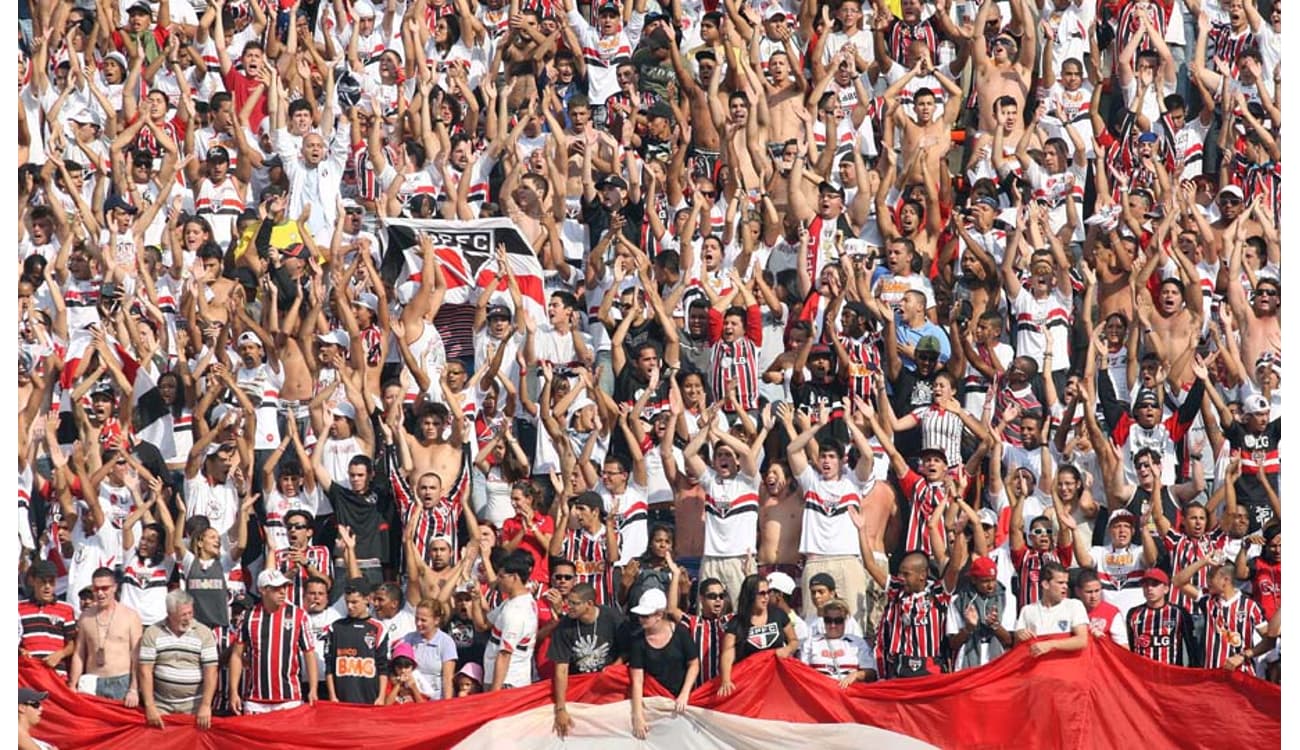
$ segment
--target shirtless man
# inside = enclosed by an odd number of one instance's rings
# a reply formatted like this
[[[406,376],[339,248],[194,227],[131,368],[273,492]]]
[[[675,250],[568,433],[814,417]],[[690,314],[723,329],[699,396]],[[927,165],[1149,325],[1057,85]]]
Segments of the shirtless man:
[[[1227,293],[1227,298],[1241,333],[1242,362],[1254,364],[1259,361],[1260,356],[1267,352],[1281,356],[1280,305],[1280,282],[1272,276],[1259,276],[1249,297],[1240,281],[1242,247],[1237,247],[1231,255]]]
[[[758,564],[759,574],[765,576],[773,570],[783,569],[790,575],[790,568],[799,568],[801,561],[798,548],[802,528],[803,494],[796,482],[790,479],[788,466],[780,462],[773,462],[768,468],[760,491]]]
[[[1096,232],[1085,244],[1084,258],[1091,264],[1097,279],[1096,294],[1099,311],[1099,319],[1104,320],[1117,313],[1122,314],[1126,320],[1133,320],[1133,298],[1129,288],[1136,245],[1132,237],[1121,237],[1115,232],[1104,233],[1097,229],[1089,232]]]
[[[568,113],[571,127],[563,131],[569,140],[566,195],[575,196],[583,193],[583,172],[584,152],[592,151],[592,166],[597,173],[613,173],[617,171],[616,163],[617,143],[613,137],[591,125],[592,113],[590,102],[580,94],[572,97],[568,103]],[[552,129],[558,129],[558,121],[550,122],[556,118],[548,115],[548,123]]]
[[[734,177],[743,189],[759,189],[763,184],[758,166],[766,163],[766,159],[756,162],[750,151],[765,148],[767,125],[764,121],[766,106],[763,92],[757,76],[745,61],[735,52],[733,59],[739,69],[736,76],[740,85],[724,101],[719,92],[722,79],[716,75],[712,77],[709,86],[710,115],[715,126],[723,131],[723,161],[731,166]],[[728,28],[727,35],[734,50],[740,48],[742,43],[734,30]],[[726,48],[719,44],[713,48],[715,57],[721,59],[726,55]]]
[[[436,475],[430,473],[421,477],[419,482],[420,506],[411,510],[407,517],[403,535],[408,583],[406,593],[407,601],[421,601],[431,598],[449,602],[455,585],[462,580],[469,564],[476,559],[477,544],[467,545],[468,553],[458,565],[453,565],[455,551],[453,535],[455,531],[455,515],[444,516],[444,521],[450,520],[450,534],[432,520],[434,515],[442,513],[441,492]],[[418,548],[417,535],[424,535],[423,552]],[[423,524],[424,519],[430,519],[428,525]]]
[[[693,137],[691,144],[692,151],[709,159],[717,159],[722,145],[719,130],[712,120],[709,92],[712,80],[718,70],[718,62],[711,49],[702,50],[695,58],[699,73],[698,81],[690,74],[674,35],[668,35],[671,54],[670,59],[681,92],[689,102]]]
[[[1023,21],[1033,16],[1026,7],[1024,0],[1010,0],[1012,19],[1008,31],[1018,26],[1024,33],[1019,43],[1006,31],[1000,32],[986,48],[982,39],[975,39],[971,45],[974,75],[973,86],[978,93],[979,120],[977,129],[982,133],[991,133],[997,125],[998,118],[994,103],[1003,96],[1011,96],[1017,104],[1017,111],[1023,111],[1030,88],[1035,55],[1037,50],[1035,23]],[[975,30],[983,30],[993,14],[998,13],[998,4],[992,0],[983,0],[974,23]],[[1012,142],[1018,142],[1023,126],[1021,122],[1007,138]]]
[[[236,297],[242,301],[243,293],[235,280],[222,277],[223,252],[219,246],[209,243],[198,250],[198,262],[192,270],[193,274],[182,301],[182,308],[186,310],[188,319],[196,322],[191,331],[191,336],[198,339],[200,335],[197,325],[200,320],[225,325],[229,317],[229,308],[232,297]]]
[[[407,445],[411,450],[411,476],[420,476],[428,472],[436,474],[439,481],[439,491],[448,504],[460,505],[469,494],[471,469],[468,441],[460,400],[454,393],[444,393],[447,404],[430,404],[421,420],[424,440],[417,440],[403,433]]]
[[[1133,279],[1134,306],[1139,320],[1150,327],[1152,334],[1150,339],[1156,350],[1169,365],[1170,379],[1178,384],[1190,380],[1191,355],[1195,353],[1203,329],[1204,311],[1199,273],[1176,242],[1169,246],[1171,254],[1178,266],[1179,274],[1162,279],[1155,300],[1145,285],[1156,267],[1163,260],[1162,253],[1154,251]],[[1152,247],[1159,245],[1167,227],[1162,227]]]
[[[83,612],[78,622],[79,638],[73,656],[68,682],[72,688],[116,701],[121,700],[127,708],[135,708],[139,703],[137,684],[137,668],[138,646],[143,630],[141,621],[134,611],[116,600],[118,586],[113,570],[99,567],[92,576],[93,606]],[[81,682],[86,682],[85,688],[81,689]]]
[[[761,79],[769,109],[769,137],[773,143],[796,139],[802,134],[804,126],[799,114],[804,108],[803,95],[807,90],[807,83],[791,62],[799,61],[801,57],[794,43],[790,27],[784,23],[784,16],[779,16],[780,23],[770,22],[764,25],[772,27],[771,40],[781,44],[782,48],[771,52],[765,65],[766,76]],[[760,41],[766,37],[754,33],[750,47],[751,61],[757,69],[760,65],[759,54]]]
[[[952,146],[950,132],[963,109],[962,88],[946,75],[934,76],[947,94],[943,108],[942,118],[935,120],[936,97],[932,90],[923,88],[914,91],[912,104],[915,112],[915,120],[908,116],[902,106],[898,106],[898,94],[915,78],[929,74],[934,70],[929,55],[919,58],[909,71],[885,91],[884,97],[892,112],[892,120],[902,134],[902,154],[911,155],[928,146],[929,173],[934,176],[941,175],[940,165]],[[903,179],[904,183],[922,182],[920,160],[916,160]]]

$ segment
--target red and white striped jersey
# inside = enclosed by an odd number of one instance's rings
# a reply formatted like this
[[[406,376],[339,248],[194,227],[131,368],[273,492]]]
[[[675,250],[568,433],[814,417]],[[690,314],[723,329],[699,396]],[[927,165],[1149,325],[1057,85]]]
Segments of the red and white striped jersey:
[[[1039,551],[1030,547],[1019,550],[1012,549],[1011,558],[1017,572],[1019,583],[1018,599],[1022,607],[1035,603],[1041,598],[1040,580],[1042,566],[1048,562],[1056,562],[1068,568],[1072,563],[1073,554],[1071,547],[1061,547],[1046,551]]]
[[[274,557],[275,566],[291,581],[287,600],[296,607],[302,607],[306,584],[310,575],[306,569],[291,560],[292,551],[289,547],[275,550]],[[313,567],[333,579],[333,572],[330,551],[325,546],[313,545],[303,550],[307,565]]]
[[[725,632],[732,617],[731,613],[723,615],[715,619],[708,618],[701,615],[687,615],[683,617],[682,622],[698,645],[700,666],[696,686],[702,685],[720,674],[720,660]]]
[[[1207,532],[1198,538],[1170,529],[1164,537],[1163,543],[1170,556],[1171,566],[1171,573],[1175,575],[1199,560],[1209,556],[1211,552],[1224,549],[1228,540],[1227,535],[1220,529],[1216,528]],[[1189,610],[1195,603],[1194,599],[1186,594],[1181,589],[1171,589],[1169,597],[1172,603]],[[1191,584],[1199,590],[1206,590],[1208,583],[1209,567],[1202,567],[1193,576]]]
[[[898,479],[904,494],[908,496],[910,503],[910,509],[904,545],[904,551],[920,550],[929,555],[931,551],[931,544],[927,530],[927,523],[943,497],[945,490],[942,482],[930,482],[910,468],[905,475]]]
[[[591,584],[595,590],[595,600],[597,604],[610,604],[614,601],[610,569],[611,563],[604,528],[591,532],[581,529],[567,528],[562,542],[559,556],[573,562],[576,570],[575,582]]]
[[[947,613],[952,595],[945,590],[942,581],[931,580],[921,592],[909,592],[902,578],[895,576],[890,578],[885,611],[876,633],[875,662],[884,666],[886,676],[893,677],[895,657],[906,656],[928,659],[939,659],[942,654]]]
[[[1240,654],[1246,649],[1251,648],[1258,638],[1257,627],[1266,622],[1262,611],[1255,601],[1237,591],[1226,600],[1218,596],[1203,595],[1195,605],[1205,617],[1204,654],[1202,665],[1208,669],[1218,669],[1223,667],[1229,657]],[[1250,659],[1244,659],[1239,671],[1254,674],[1254,665]]]
[[[304,610],[286,603],[274,612],[268,612],[260,602],[248,614],[240,628],[236,641],[243,645],[244,687],[247,699],[261,703],[282,703],[302,700],[300,673],[303,654],[315,652],[316,644],[312,629]]]

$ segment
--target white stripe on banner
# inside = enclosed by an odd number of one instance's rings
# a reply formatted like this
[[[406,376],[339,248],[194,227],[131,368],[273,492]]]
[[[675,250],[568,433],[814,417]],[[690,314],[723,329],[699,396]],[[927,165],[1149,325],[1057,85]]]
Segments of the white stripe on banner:
[[[563,741],[553,733],[553,706],[547,705],[489,722],[455,746],[460,750],[643,750],[650,748],[669,750],[768,750],[799,745],[814,738],[817,749],[871,750],[934,750],[934,746],[899,733],[860,724],[807,724],[750,718],[691,706],[680,716],[672,715],[673,703],[669,698],[655,697],[645,699],[645,713],[649,728],[647,740],[638,740],[631,734],[630,701],[599,705],[568,703],[567,709],[574,722],[573,731]]]

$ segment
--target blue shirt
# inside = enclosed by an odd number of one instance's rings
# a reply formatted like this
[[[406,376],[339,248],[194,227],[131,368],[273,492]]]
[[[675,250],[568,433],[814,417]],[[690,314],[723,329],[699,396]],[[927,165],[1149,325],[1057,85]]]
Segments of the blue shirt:
[[[927,320],[918,328],[912,328],[901,324],[896,327],[896,339],[899,344],[915,347],[924,336],[930,335],[938,339],[940,346],[939,364],[944,364],[951,356],[951,345],[947,334],[943,328]],[[908,357],[900,351],[900,359],[904,367],[909,370],[916,370],[916,364],[912,358]]]

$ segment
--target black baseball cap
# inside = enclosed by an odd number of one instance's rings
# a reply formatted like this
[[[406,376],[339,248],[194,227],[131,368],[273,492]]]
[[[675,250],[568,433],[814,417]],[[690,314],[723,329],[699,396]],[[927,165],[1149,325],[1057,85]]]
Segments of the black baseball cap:
[[[26,574],[28,578],[34,579],[57,578],[58,576],[56,567],[52,562],[42,559],[32,563],[29,567]]]

